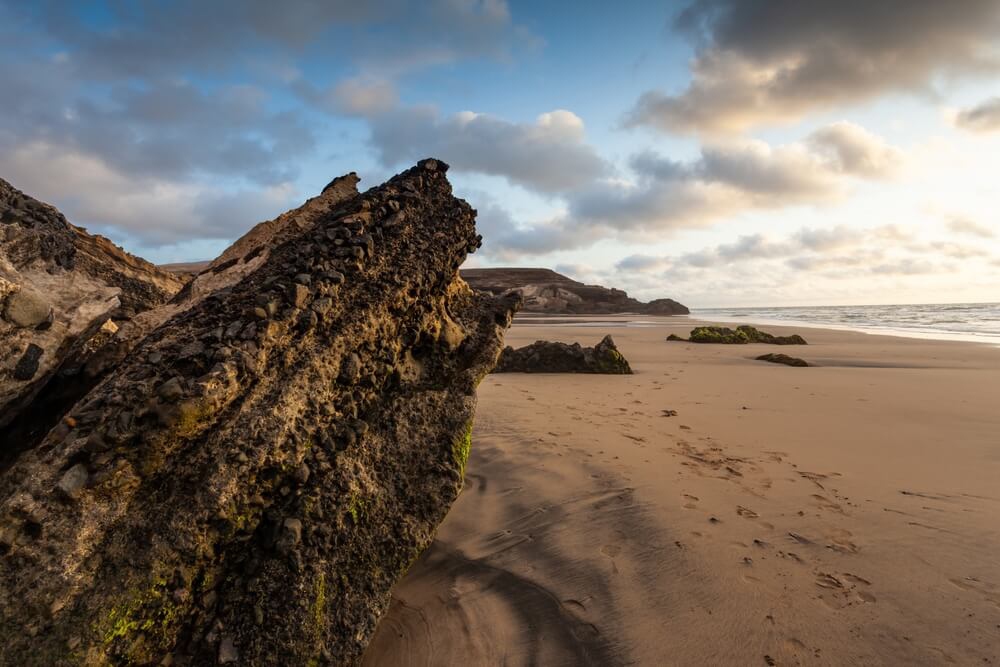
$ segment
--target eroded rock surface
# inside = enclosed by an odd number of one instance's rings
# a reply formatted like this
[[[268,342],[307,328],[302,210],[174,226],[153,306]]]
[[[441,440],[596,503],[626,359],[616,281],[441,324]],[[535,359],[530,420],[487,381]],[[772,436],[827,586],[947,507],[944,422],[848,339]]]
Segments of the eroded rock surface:
[[[689,314],[688,308],[671,299],[657,299],[646,304],[628,296],[626,292],[619,289],[581,283],[548,269],[536,268],[486,268],[462,270],[462,277],[475,289],[496,294],[516,292],[523,298],[522,312],[557,314],[606,314],[627,312],[654,315]]]
[[[231,287],[264,264],[272,251],[286,241],[311,229],[317,221],[345,201],[358,195],[356,187],[359,179],[354,172],[334,179],[324,189],[321,194],[308,200],[301,206],[285,213],[272,220],[259,223],[211,262],[174,265],[172,273],[187,280],[182,290],[166,304],[141,314],[124,326],[117,339],[124,346],[130,348],[144,336],[170,318],[192,307],[214,292]],[[169,271],[171,267],[160,267]]]
[[[558,342],[539,341],[527,346],[515,349],[509,346],[505,348],[494,372],[520,372],[622,374],[632,374],[631,369],[627,361],[617,348],[611,336],[607,335],[595,347],[585,348],[578,343],[569,344]]]
[[[56,208],[31,198],[0,179],[0,467],[52,426],[59,413],[94,385],[101,374],[87,375],[86,369],[95,353],[110,340],[107,331],[136,314],[165,302],[181,289],[182,282],[175,276],[125,252],[103,237],[94,236],[68,222]]]
[[[384,184],[339,205],[269,252],[265,262],[231,287],[215,291],[144,338],[126,362],[73,408],[65,420],[0,478],[0,664],[342,665],[356,663],[388,602],[388,589],[426,545],[461,488],[478,383],[496,361],[517,300],[473,292],[458,276],[458,267],[479,244],[472,208],[452,195],[443,163],[428,159]]]
[[[805,339],[798,335],[784,336],[776,336],[759,330],[751,326],[743,325],[733,329],[723,327],[707,326],[697,327],[691,331],[688,342],[712,344],[740,344],[759,343],[781,345],[807,345]],[[680,337],[672,334],[667,337],[667,341],[686,341]]]

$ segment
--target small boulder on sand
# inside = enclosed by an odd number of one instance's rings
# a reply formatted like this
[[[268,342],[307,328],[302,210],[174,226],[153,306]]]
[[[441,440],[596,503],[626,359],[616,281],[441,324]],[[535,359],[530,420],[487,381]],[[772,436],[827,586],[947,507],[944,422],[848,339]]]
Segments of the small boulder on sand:
[[[516,349],[508,346],[504,350],[494,372],[561,373],[633,374],[627,361],[617,348],[611,336],[607,335],[593,348],[584,348],[578,343],[568,344],[559,342],[537,341],[530,345]]]
[[[725,327],[708,326],[696,327],[691,332],[688,342],[715,344],[740,344],[759,343],[781,345],[807,345],[806,341],[799,335],[783,336],[775,336],[747,325],[740,325],[735,330]],[[666,339],[670,341],[684,341],[681,337],[672,334]]]
[[[792,357],[788,355],[782,354],[769,353],[757,357],[754,359],[773,363],[782,364],[795,367],[807,367],[811,365],[804,360],[799,358]]]

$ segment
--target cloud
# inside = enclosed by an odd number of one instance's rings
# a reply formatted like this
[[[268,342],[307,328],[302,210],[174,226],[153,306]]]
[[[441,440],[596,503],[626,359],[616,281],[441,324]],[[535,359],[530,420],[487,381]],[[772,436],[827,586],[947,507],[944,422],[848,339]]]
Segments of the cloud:
[[[1000,97],[993,97],[972,108],[960,111],[956,115],[954,121],[958,127],[970,131],[983,133],[994,132],[1000,130]]]
[[[249,63],[293,60],[306,54],[325,62],[345,62],[368,74],[399,72],[470,58],[510,58],[515,49],[532,48],[539,40],[525,27],[514,23],[505,0],[429,0],[419,3],[385,0],[358,2],[343,0],[302,0],[292,3],[276,3],[269,0],[180,0],[168,3],[107,3],[101,22],[90,21],[84,12],[71,11],[59,0],[46,0],[17,7],[19,17],[65,46],[84,74],[91,78],[117,79],[123,76],[146,78],[175,74],[179,67],[221,74],[238,72]]]
[[[335,86],[332,92],[338,109],[344,114],[365,115],[387,111],[396,105],[398,96],[393,85],[385,80],[364,81],[356,79],[346,79]]]
[[[287,199],[303,163],[314,156],[330,120],[317,110],[344,115],[375,115],[397,106],[394,78],[426,67],[472,59],[508,60],[539,43],[530,31],[514,22],[505,0],[431,0],[427,2],[315,0],[281,4],[263,0],[182,1],[167,3],[102,3],[99,13],[52,0],[24,4],[0,0],[0,88],[5,92],[0,122],[0,156],[4,177],[61,208],[76,221],[137,238],[144,244],[170,243],[187,235],[194,239],[237,235],[265,215],[274,201]],[[38,177],[47,170],[61,175],[58,184]],[[69,165],[94,171],[87,179],[73,172]],[[250,202],[262,207],[253,215]],[[25,156],[46,162],[28,163]]]
[[[954,218],[947,223],[947,228],[951,231],[957,234],[967,235],[985,239],[994,238],[996,234],[993,229],[987,226],[966,218]]]
[[[638,232],[662,231],[673,228],[705,226],[719,219],[748,210],[778,208],[807,204],[821,204],[837,200],[845,194],[852,179],[885,178],[902,159],[900,151],[889,146],[880,138],[852,125],[838,123],[811,134],[805,141],[774,147],[757,139],[705,146],[698,159],[685,163],[669,160],[651,152],[644,152],[632,157],[631,166],[637,178],[631,185],[606,184],[571,200],[571,218]]]
[[[623,275],[640,274],[697,280],[706,273],[716,275],[721,270],[728,274],[772,275],[775,281],[793,280],[800,282],[817,275],[836,280],[855,280],[860,276],[906,276],[946,274],[955,270],[954,260],[990,260],[990,254],[981,248],[933,239],[921,240],[893,225],[870,228],[857,228],[840,225],[827,228],[803,228],[783,239],[777,239],[760,234],[744,235],[735,241],[672,256],[632,255],[618,261],[614,268]]]
[[[704,146],[698,159],[680,162],[646,150],[630,158],[631,180],[600,178],[589,183],[584,178],[576,188],[562,194],[568,206],[565,215],[530,224],[488,224],[484,233],[487,252],[506,257],[586,247],[602,239],[619,238],[632,241],[658,238],[678,229],[705,227],[750,211],[831,204],[840,200],[849,192],[852,182],[859,179],[882,179],[891,177],[903,162],[903,154],[877,136],[849,123],[837,123],[820,129],[801,141],[775,147],[758,140],[741,140]],[[488,213],[491,218],[499,219],[498,213]]]
[[[690,37],[696,47],[688,88],[676,94],[655,90],[644,92],[626,116],[626,125],[650,127],[669,132],[732,133],[759,125],[794,121],[813,111],[857,103],[888,92],[907,91],[927,93],[940,74],[954,77],[1000,70],[1000,55],[995,45],[1000,34],[1000,5],[992,0],[972,0],[951,4],[936,0],[888,0],[881,2],[806,0],[694,0],[677,16],[673,27]]]
[[[90,154],[68,150],[65,146],[37,141],[0,154],[0,173],[17,175],[10,180],[14,186],[43,201],[58,202],[63,213],[74,223],[105,234],[110,227],[124,236],[154,247],[197,239],[229,239],[241,234],[257,222],[271,218],[294,205],[294,191],[286,184],[263,188],[227,190],[195,183],[177,183],[120,171]]]
[[[370,142],[384,166],[391,167],[431,155],[438,157],[460,170],[503,177],[511,183],[544,193],[564,193],[589,185],[612,172],[612,167],[585,141],[584,122],[571,111],[556,110],[539,115],[532,123],[515,123],[486,114],[464,112],[445,117],[430,107],[406,107],[369,117],[371,133]]]
[[[852,123],[841,121],[832,124],[813,133],[809,140],[817,149],[829,151],[828,162],[843,173],[875,179],[888,178],[894,174],[903,161],[902,152],[862,127]]]

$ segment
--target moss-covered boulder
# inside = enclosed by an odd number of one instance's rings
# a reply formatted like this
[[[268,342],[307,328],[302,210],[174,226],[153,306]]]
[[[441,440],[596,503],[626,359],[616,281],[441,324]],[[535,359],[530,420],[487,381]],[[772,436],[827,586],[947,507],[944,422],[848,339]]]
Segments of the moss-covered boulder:
[[[807,345],[806,341],[799,335],[783,336],[776,336],[759,330],[752,326],[742,325],[734,330],[726,327],[704,326],[693,329],[688,340],[695,343],[716,344],[741,344],[758,343],[782,345]],[[678,337],[668,337],[668,340],[684,340]]]
[[[598,344],[591,348],[584,348],[578,343],[568,344],[559,342],[537,341],[530,345],[516,349],[509,347],[505,348],[494,372],[563,373],[633,374],[629,364],[617,348],[611,336],[607,335]]]
[[[356,665],[389,599],[389,589],[427,544],[462,487],[477,385],[496,362],[516,301],[473,292],[458,276],[458,267],[479,244],[472,207],[452,195],[443,163],[428,159],[382,185],[346,200],[273,248],[259,267],[156,328],[36,446],[0,477],[0,663],[4,665]]]

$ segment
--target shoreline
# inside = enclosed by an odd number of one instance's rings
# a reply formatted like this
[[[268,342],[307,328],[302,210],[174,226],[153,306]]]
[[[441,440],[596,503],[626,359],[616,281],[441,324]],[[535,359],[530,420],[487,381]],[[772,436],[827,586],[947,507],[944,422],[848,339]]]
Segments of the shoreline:
[[[1000,660],[1000,528],[994,519],[1000,507],[995,481],[1000,475],[999,354],[992,346],[811,328],[807,346],[667,344],[667,333],[688,333],[693,317],[657,319],[657,326],[608,328],[518,324],[506,337],[515,348],[541,338],[592,345],[609,332],[636,372],[632,377],[531,374],[490,375],[482,384],[465,489],[439,530],[436,541],[394,588],[393,601],[365,658],[368,665],[501,664],[591,665],[736,664],[991,664]],[[777,349],[820,363],[815,368],[790,368],[752,360],[753,355]],[[796,326],[766,326],[776,334],[795,333]]]
[[[647,326],[652,319],[676,319],[691,323],[691,327],[703,325],[729,326],[738,325],[750,325],[758,328],[773,327],[796,327],[857,333],[879,336],[886,336],[915,339],[984,344],[995,347],[1000,347],[1000,332],[993,336],[985,336],[966,333],[932,332],[909,330],[897,327],[869,327],[842,325],[831,323],[823,323],[804,320],[756,318],[751,320],[734,317],[702,317],[700,313],[694,312],[688,315],[676,315],[660,317],[643,315],[638,313],[594,314],[590,315],[530,313],[518,314],[515,318],[514,324],[523,326],[528,324],[530,320],[551,320],[554,326],[598,326],[585,321],[603,322],[602,318],[629,318],[640,326]],[[565,320],[561,323],[554,325],[555,320]],[[660,321],[653,324],[659,326]]]

